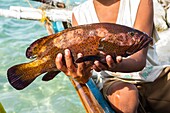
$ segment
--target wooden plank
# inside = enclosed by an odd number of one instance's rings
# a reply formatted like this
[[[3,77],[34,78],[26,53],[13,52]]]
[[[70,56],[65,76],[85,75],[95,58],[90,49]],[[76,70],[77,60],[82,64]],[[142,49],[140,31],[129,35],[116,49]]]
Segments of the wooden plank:
[[[86,84],[81,84],[75,81],[70,78],[70,80],[72,84],[76,90],[77,93],[83,105],[86,110],[87,113],[105,113],[103,109],[99,104],[97,100],[96,100],[94,96],[90,90],[87,86]]]

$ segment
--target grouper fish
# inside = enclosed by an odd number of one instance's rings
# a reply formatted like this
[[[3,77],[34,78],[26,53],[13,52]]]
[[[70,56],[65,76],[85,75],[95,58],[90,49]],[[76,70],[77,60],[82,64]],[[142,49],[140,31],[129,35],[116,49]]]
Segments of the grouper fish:
[[[112,56],[113,60],[118,56],[126,57],[135,53],[143,48],[147,47],[152,40],[147,34],[133,28],[121,25],[110,23],[93,23],[95,24],[90,24],[73,27],[66,29],[58,33],[43,37],[35,41],[27,48],[26,53],[26,57],[34,60],[27,63],[23,63],[15,65],[8,69],[7,73],[8,81],[14,88],[18,90],[22,90],[30,84],[39,76],[44,73],[43,80],[46,81],[53,79],[60,71],[56,67],[55,62],[56,54],[60,53],[64,54],[64,49],[69,49],[71,52],[73,58],[73,62],[75,62],[75,65],[82,62],[86,63],[86,68],[90,68],[95,60],[99,60],[103,63],[106,63],[104,59],[105,55],[100,52],[101,51]],[[77,59],[77,53],[82,53],[83,57]],[[64,59],[63,62],[64,64]]]

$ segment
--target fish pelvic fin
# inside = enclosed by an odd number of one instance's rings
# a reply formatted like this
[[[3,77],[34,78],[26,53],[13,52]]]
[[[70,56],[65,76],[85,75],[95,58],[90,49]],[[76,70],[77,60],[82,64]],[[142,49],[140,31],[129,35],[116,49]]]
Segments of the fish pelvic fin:
[[[26,87],[30,84],[40,75],[46,71],[42,69],[44,69],[43,66],[40,66],[36,64],[38,63],[35,59],[35,61],[29,63],[25,63],[17,65],[14,66],[8,69],[7,73],[7,77],[9,82],[15,89],[20,90],[24,89]]]
[[[102,58],[100,56],[94,55],[90,55],[88,56],[84,56],[77,59],[76,60],[76,61],[74,62],[79,63],[87,61],[91,61],[100,60]]]
[[[42,80],[44,81],[48,81],[52,80],[55,76],[58,76],[56,75],[62,71],[49,71],[51,72],[47,72],[43,77]]]
[[[101,63],[106,64],[106,60],[105,57],[107,56],[103,55],[90,55],[88,56],[84,56],[79,58],[75,60],[75,63],[79,63],[89,61],[93,61],[94,62],[96,60],[100,61]]]

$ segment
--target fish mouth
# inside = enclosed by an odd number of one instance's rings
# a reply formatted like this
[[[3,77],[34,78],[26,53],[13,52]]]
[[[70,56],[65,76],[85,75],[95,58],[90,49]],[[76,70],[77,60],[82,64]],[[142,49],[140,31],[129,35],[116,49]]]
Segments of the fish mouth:
[[[126,52],[126,56],[127,56],[136,52],[142,49],[142,48],[146,48],[149,44],[151,41],[152,43],[152,38],[148,38],[150,37],[146,34],[142,35],[141,35],[139,39],[141,40],[136,40],[134,44],[132,44],[132,45]]]
[[[150,37],[146,34],[143,34],[140,39],[140,42],[138,46],[139,50],[143,48],[146,48],[149,44],[150,43],[154,40],[152,38],[148,38]]]

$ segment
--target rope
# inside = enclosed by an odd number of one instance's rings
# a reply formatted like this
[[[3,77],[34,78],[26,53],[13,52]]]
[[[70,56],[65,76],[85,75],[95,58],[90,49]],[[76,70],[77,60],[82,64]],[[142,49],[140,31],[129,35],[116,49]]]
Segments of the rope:
[[[43,10],[45,9],[39,8],[42,12],[42,17],[40,21],[40,22],[44,24],[46,22],[51,25],[53,24],[51,22],[46,15],[46,12]],[[30,2],[29,0],[25,0],[29,5],[31,8],[34,8]]]
[[[29,5],[32,9],[33,7],[29,0],[25,0]]]

